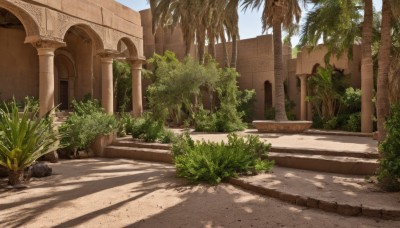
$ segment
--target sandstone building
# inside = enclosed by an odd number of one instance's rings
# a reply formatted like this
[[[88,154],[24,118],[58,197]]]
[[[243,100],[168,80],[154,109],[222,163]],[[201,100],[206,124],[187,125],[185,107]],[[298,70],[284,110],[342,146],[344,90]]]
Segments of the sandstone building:
[[[0,98],[5,101],[14,98],[20,100],[27,96],[33,96],[39,98],[41,115],[53,108],[55,104],[61,104],[60,109],[68,109],[70,103],[73,98],[80,100],[87,94],[92,94],[94,98],[101,99],[103,106],[107,112],[113,113],[113,84],[112,65],[113,59],[124,59],[132,64],[133,105],[135,116],[141,115],[142,109],[141,70],[144,59],[143,50],[143,35],[140,14],[112,0],[0,0]]]

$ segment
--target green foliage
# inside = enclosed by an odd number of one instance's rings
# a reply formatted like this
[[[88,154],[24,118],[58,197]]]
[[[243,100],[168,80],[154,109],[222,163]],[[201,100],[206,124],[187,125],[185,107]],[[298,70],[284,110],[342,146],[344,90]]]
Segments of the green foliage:
[[[118,133],[117,131],[118,137],[122,137],[127,135],[128,134],[132,134],[132,127],[133,123],[135,120],[130,113],[126,113],[125,112],[121,113],[119,118],[118,121]]]
[[[74,113],[69,116],[65,123],[60,126],[60,132],[62,132],[66,135],[62,138],[62,143],[66,145],[72,149],[87,149],[94,141],[97,136],[102,135],[107,135],[115,132],[118,128],[118,122],[116,118],[112,115],[107,114],[103,112],[99,105],[100,104],[96,101],[89,100],[85,102],[81,101],[82,102],[73,101],[73,105]]]
[[[345,93],[342,98],[342,103],[344,104],[345,108],[342,112],[350,114],[354,113],[362,111],[361,110],[361,97],[362,93],[360,89],[355,89],[351,87],[350,87],[346,89]]]
[[[348,116],[348,117],[345,127],[344,125],[344,130],[354,132],[361,132],[361,112],[357,112],[359,113],[354,113]]]
[[[391,110],[391,114],[388,119],[385,125],[387,130],[388,134],[385,140],[380,144],[379,149],[381,153],[381,157],[379,161],[380,165],[378,173],[378,179],[383,187],[388,190],[395,191],[400,191],[400,127],[400,104],[398,103],[393,105]]]
[[[19,114],[19,110],[15,102],[10,103],[6,109],[0,109],[0,165],[3,166],[12,171],[20,171],[29,166],[40,157],[48,153],[56,150],[59,146],[59,141],[61,134],[54,130],[49,116],[42,118],[36,118],[38,110],[35,103],[31,104],[27,98],[22,115]]]
[[[194,142],[187,132],[179,137],[177,141],[172,148],[172,153],[175,163],[178,176],[184,177],[188,179],[192,182],[198,182],[203,181],[212,184],[217,184],[230,177],[235,177],[241,174],[254,174],[270,170],[273,166],[273,162],[261,159],[266,157],[267,153],[270,148],[270,144],[265,144],[261,142],[258,136],[239,137],[235,134],[228,135],[228,143],[198,142]]]
[[[243,129],[244,125],[241,118],[247,113],[247,119],[251,114],[251,108],[255,95],[254,91],[240,91],[237,85],[237,77],[239,76],[235,69],[219,69],[216,62],[210,59],[204,66],[190,58],[186,58],[183,62],[179,62],[173,53],[167,51],[164,56],[156,55],[148,61],[152,66],[151,70],[146,72],[147,76],[152,82],[147,91],[147,97],[149,102],[149,106],[152,111],[154,120],[164,123],[168,120],[172,120],[173,125],[180,126],[184,123],[194,123],[196,130],[203,131],[211,131],[230,132]],[[216,100],[211,102],[218,104],[211,111],[205,110],[200,105],[195,102],[201,100],[200,96],[202,91],[212,95],[216,94]]]
[[[162,143],[169,143],[173,141],[174,139],[174,135],[172,132],[165,129],[164,126],[163,122],[154,119],[153,115],[150,113],[146,113],[143,117],[135,119],[132,123],[131,131],[132,133],[132,137],[135,139],[141,139],[145,141],[146,142],[154,142],[159,141]]]
[[[329,120],[336,116],[341,111],[342,105],[342,96],[345,94],[347,86],[347,80],[345,75],[339,70],[328,64],[327,67],[318,67],[317,73],[308,79],[308,84],[311,91],[311,96],[307,97],[308,101],[312,103],[314,109],[319,116],[325,119]]]
[[[126,62],[118,61],[114,61],[113,64],[114,87],[114,96],[116,99],[117,110],[121,111],[119,112],[124,112],[128,111],[131,107],[132,101],[131,103],[132,85],[132,80],[131,65]]]
[[[94,100],[88,99],[90,100],[79,101],[73,100],[72,103],[73,113],[78,116],[81,116],[90,115],[94,113],[103,113],[104,111],[99,101],[98,100]]]
[[[255,113],[255,109],[256,93],[254,89],[252,90],[247,90],[239,91],[239,95],[238,95],[240,103],[237,109],[239,113],[243,113],[242,120],[247,123],[251,123],[253,121],[253,117]]]

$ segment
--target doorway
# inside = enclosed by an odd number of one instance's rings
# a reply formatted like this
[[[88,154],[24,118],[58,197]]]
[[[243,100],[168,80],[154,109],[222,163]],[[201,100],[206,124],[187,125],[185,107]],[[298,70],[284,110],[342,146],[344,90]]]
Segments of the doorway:
[[[68,86],[68,81],[64,80],[60,80],[59,89],[59,100],[60,104],[59,109],[62,111],[67,110],[69,109],[68,96],[69,87]]]

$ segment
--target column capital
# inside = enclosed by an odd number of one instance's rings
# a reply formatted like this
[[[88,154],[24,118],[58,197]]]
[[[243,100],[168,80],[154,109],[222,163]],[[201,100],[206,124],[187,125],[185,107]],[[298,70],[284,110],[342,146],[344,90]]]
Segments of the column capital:
[[[103,61],[104,58],[105,60],[109,59],[113,59],[117,57],[118,57],[119,53],[118,51],[112,50],[101,50],[97,52],[97,55],[101,57]]]
[[[47,52],[53,52],[54,55],[54,51],[59,48],[62,47],[66,46],[66,43],[53,40],[49,40],[42,39],[32,42],[31,44],[38,50],[39,54],[44,54]]]
[[[299,75],[295,75],[301,80],[307,79],[310,75],[308,74],[297,74]]]
[[[136,59],[131,58],[127,58],[126,61],[132,65],[132,69],[140,70],[142,69],[142,65],[146,63],[146,59],[143,57],[141,58],[134,58]]]

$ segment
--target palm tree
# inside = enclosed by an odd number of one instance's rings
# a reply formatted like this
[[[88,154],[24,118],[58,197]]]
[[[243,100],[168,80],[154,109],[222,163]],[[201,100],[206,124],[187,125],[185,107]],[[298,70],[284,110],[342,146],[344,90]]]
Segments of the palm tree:
[[[282,26],[287,29],[293,26],[294,19],[298,24],[301,14],[301,10],[299,2],[303,2],[305,5],[305,0],[298,1],[296,0],[243,0],[244,11],[250,8],[258,10],[263,6],[262,21],[263,33],[269,28],[272,27],[273,31],[274,51],[274,55],[275,97],[275,121],[286,121],[287,119],[285,108],[285,98],[282,71]]]
[[[364,19],[362,31],[362,51],[361,74],[361,86],[362,96],[361,119],[362,117],[361,126],[361,132],[373,132],[373,102],[372,104],[374,86],[373,71],[372,49],[373,23],[373,7],[372,0],[364,0]]]
[[[388,76],[391,59],[391,53],[392,41],[391,34],[392,18],[397,20],[400,16],[400,0],[383,0],[382,5],[382,11],[381,34],[381,44],[379,50],[379,55],[378,59],[379,67],[378,71],[377,94],[377,99],[376,103],[377,115],[378,141],[381,142],[386,138],[386,131],[384,125],[385,121],[389,114],[390,109],[389,96],[389,83]]]

